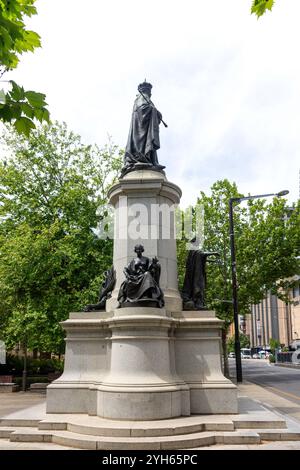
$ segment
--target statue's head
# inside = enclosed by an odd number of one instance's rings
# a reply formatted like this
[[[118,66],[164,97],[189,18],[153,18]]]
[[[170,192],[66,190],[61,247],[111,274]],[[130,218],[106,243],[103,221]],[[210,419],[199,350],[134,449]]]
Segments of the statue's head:
[[[150,98],[151,94],[152,85],[145,80],[144,82],[138,85],[138,91],[144,94],[147,94]]]
[[[143,245],[139,244],[137,244],[134,249],[135,253],[140,254],[144,252],[144,249]]]
[[[190,250],[194,250],[201,251],[201,248],[202,246],[200,242],[200,239],[195,235],[193,238],[188,241],[187,245],[187,249]]]

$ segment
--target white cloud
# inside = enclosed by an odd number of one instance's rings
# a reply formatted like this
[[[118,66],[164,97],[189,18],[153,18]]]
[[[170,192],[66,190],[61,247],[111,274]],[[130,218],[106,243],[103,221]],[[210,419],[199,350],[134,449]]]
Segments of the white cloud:
[[[45,91],[53,118],[64,120],[87,141],[105,145],[108,132],[121,147],[126,144],[131,111],[137,84],[145,78],[153,83],[153,98],[168,124],[168,129],[161,128],[160,162],[166,165],[168,178],[182,187],[185,203],[193,202],[200,190],[207,190],[214,181],[225,177],[236,181],[241,192],[261,193],[289,189],[292,201],[298,197],[298,173],[300,166],[300,76],[299,55],[300,31],[299,26],[300,0],[277,0],[272,13],[257,20],[250,12],[251,0],[215,0],[211,2],[204,0],[155,0],[150,3],[143,0],[87,0],[83,3],[78,0],[46,0],[37,2],[39,15],[31,20],[31,27],[42,35],[43,45],[41,50],[23,57],[20,67],[12,75],[28,88]]]

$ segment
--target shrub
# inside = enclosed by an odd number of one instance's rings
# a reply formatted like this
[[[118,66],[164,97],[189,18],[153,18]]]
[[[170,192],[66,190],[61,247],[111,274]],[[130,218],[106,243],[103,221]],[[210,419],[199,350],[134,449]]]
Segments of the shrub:
[[[269,362],[271,363],[275,363],[275,356],[272,354],[270,354],[268,360],[269,358]]]
[[[46,375],[53,372],[63,372],[63,361],[56,359],[35,359],[28,357],[27,360],[27,375]],[[5,373],[6,373],[18,376],[22,375],[24,364],[23,358],[20,358],[16,356],[7,355],[7,361],[5,369]]]
[[[26,378],[26,388],[29,388],[32,383],[38,383],[36,382],[43,383],[48,383],[49,381],[47,376],[31,376]],[[22,377],[14,377],[14,383],[15,383],[21,387],[22,385]]]

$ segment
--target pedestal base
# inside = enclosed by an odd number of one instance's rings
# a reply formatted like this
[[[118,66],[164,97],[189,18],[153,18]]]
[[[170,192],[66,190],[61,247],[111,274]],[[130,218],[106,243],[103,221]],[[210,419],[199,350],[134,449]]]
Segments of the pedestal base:
[[[226,387],[226,384],[216,384],[215,387],[211,384],[204,384],[198,388],[191,388],[190,391],[191,408],[193,414],[233,414],[238,413],[237,396],[237,391],[235,386]]]
[[[93,390],[93,384],[88,384],[84,385],[79,383],[52,383],[47,388],[47,402],[46,409],[47,413],[85,413],[91,415],[97,415],[97,402],[96,391]]]
[[[177,316],[180,321],[175,333],[176,368],[179,375],[188,384],[190,391],[191,414],[230,414],[238,412],[237,403],[237,388],[229,379],[225,378],[222,371],[221,356],[221,330],[223,322],[216,317],[214,311],[204,310],[199,311],[183,311],[181,315]]]
[[[145,307],[125,307],[110,314],[98,312],[71,314],[70,319],[62,323],[67,332],[64,374],[47,388],[47,413],[85,413],[110,419],[133,420],[150,420],[165,419],[194,414],[227,414],[237,413],[237,387],[224,377],[221,366],[221,350],[220,346],[222,321],[218,320],[213,312],[203,311],[177,313],[176,318],[164,309]]]

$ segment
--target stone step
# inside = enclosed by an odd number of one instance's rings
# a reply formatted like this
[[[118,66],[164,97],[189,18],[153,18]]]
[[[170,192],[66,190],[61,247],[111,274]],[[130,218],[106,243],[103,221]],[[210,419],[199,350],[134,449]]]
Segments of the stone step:
[[[25,419],[19,418],[4,418],[0,419],[0,427],[37,427],[40,421],[40,419],[29,419],[23,418]]]
[[[0,438],[7,439],[9,439],[12,433],[26,433],[30,432],[31,433],[36,430],[36,428],[28,427],[12,426],[8,426],[6,427],[0,427]]]
[[[30,386],[30,392],[37,393],[45,393],[46,395],[46,390],[49,383],[32,383]]]
[[[55,431],[52,435],[52,441],[53,443],[81,449],[91,450],[95,450],[99,449],[97,443],[100,437],[82,435],[65,431]],[[112,450],[112,447],[107,449]]]
[[[127,422],[129,423],[110,421],[96,417],[76,418],[69,417],[66,421],[62,420],[49,419],[41,421],[38,426],[39,430],[67,430],[74,433],[86,435],[113,437],[140,437],[171,436],[189,434],[203,432],[234,431],[240,429],[250,430],[265,429],[281,429],[286,428],[286,422],[281,419],[261,419],[233,420],[226,418],[205,419],[205,417],[195,417],[178,420],[176,420],[176,424],[170,421],[137,423]]]
[[[15,429],[11,427],[1,427],[0,430],[0,438],[9,438],[11,434]]]
[[[259,434],[252,431],[236,432],[204,432],[185,435],[146,437],[130,437],[120,438],[122,437],[89,436],[67,431],[54,431],[50,432],[29,430],[20,432],[16,431],[10,435],[10,440],[16,442],[51,442],[62,445],[81,449],[98,450],[165,450],[191,448],[206,446],[210,446],[216,444],[259,444],[261,440]]]
[[[39,430],[66,430],[79,434],[99,436],[122,437],[147,437],[180,435],[210,431],[234,431],[234,426],[232,421],[216,423],[211,422],[186,425],[182,425],[177,427],[172,426],[155,426],[133,427],[127,426],[119,427],[112,423],[111,426],[99,425],[86,425],[72,422],[54,422],[44,420],[39,423]]]
[[[41,430],[67,430],[67,426],[68,426],[67,422],[53,421],[43,420],[38,423],[38,429]]]
[[[254,444],[258,445],[263,441],[296,441],[300,440],[300,432],[297,430],[284,430],[280,431],[273,429],[242,430],[231,432],[220,432],[222,431],[209,432],[205,431],[179,435],[142,437],[134,436],[136,437],[123,436],[123,437],[91,435],[77,433],[66,430],[53,430],[43,431],[31,428],[21,428],[17,429],[6,427],[0,428],[0,437],[4,438],[8,438],[13,442],[52,442],[59,445],[72,447],[80,449],[99,450],[171,450],[188,448],[189,449],[207,446],[222,445],[249,445]]]
[[[238,420],[240,419],[233,419],[234,428],[237,429],[283,429],[287,427],[286,421],[285,420],[280,418],[274,419],[261,419],[257,419],[257,418],[253,420],[247,419]]]
[[[15,442],[52,442],[52,436],[51,432],[44,431],[40,431],[36,429],[25,429],[21,430],[17,430],[13,431],[10,435],[10,441]]]
[[[158,436],[154,437],[126,438],[126,439],[110,437],[111,438],[90,436],[90,439],[86,436],[68,432],[54,432],[52,442],[82,448],[87,448],[86,445],[88,443],[89,449],[108,450],[170,450],[208,446],[216,444],[256,444],[260,443],[260,436],[256,433],[252,431],[246,431],[241,433],[235,433],[207,432],[195,433],[187,435],[177,435],[165,437]]]
[[[285,430],[281,431],[280,432],[272,429],[267,430],[267,429],[262,431],[260,430],[258,431],[260,436],[262,440],[269,441],[300,441],[300,432],[298,431]]]
[[[221,444],[225,445],[234,444],[259,444],[261,441],[260,435],[256,432],[251,430],[247,430],[243,431],[238,431],[230,433],[223,433],[223,435],[219,435],[215,436],[215,444]]]

